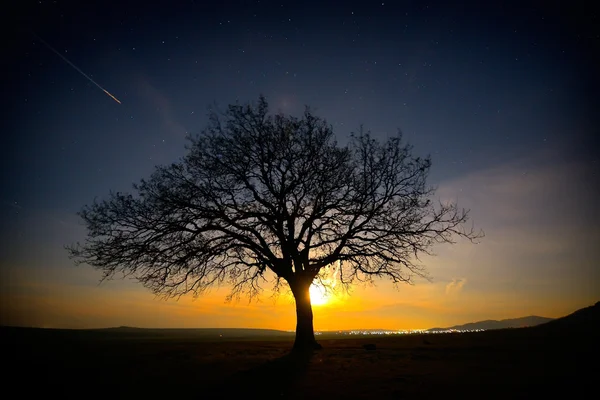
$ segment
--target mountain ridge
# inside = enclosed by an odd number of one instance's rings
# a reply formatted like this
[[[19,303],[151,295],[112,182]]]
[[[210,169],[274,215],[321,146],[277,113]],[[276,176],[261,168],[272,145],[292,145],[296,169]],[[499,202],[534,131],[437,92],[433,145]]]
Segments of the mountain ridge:
[[[440,328],[438,327],[429,329],[426,331],[431,332],[453,330],[481,330],[479,329],[488,330],[496,329],[519,328],[537,326],[554,320],[554,318],[550,318],[532,315],[524,317],[496,320],[485,320],[467,323],[444,328]]]
[[[600,327],[600,300],[593,305],[579,309],[570,314],[539,325],[534,328],[539,329],[549,332],[572,331],[597,331],[598,327]]]

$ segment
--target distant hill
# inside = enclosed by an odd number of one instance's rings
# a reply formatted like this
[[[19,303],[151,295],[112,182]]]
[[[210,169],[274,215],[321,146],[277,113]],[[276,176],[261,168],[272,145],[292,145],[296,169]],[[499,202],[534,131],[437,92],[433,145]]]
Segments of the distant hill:
[[[450,330],[477,330],[481,329],[486,330],[514,328],[532,327],[552,321],[554,319],[538,316],[528,316],[519,318],[499,320],[487,320],[463,324],[464,325],[458,325],[446,328],[433,328],[427,330],[430,332],[436,332]]]
[[[278,339],[293,338],[295,333],[286,331],[267,329],[225,328],[141,328],[124,326],[108,328],[84,329],[65,329],[22,327],[1,326],[0,331],[8,337],[22,336],[33,337],[41,336],[48,337],[56,337],[67,336],[71,338],[97,338],[105,339],[120,338],[143,339],[159,339],[168,338],[173,339],[232,340]]]
[[[566,316],[547,322],[536,327],[537,329],[541,329],[549,331],[596,331],[600,326],[600,301],[594,304],[594,305],[580,309]]]
[[[92,331],[140,335],[163,336],[163,335],[172,336],[209,337],[241,338],[294,336],[294,332],[290,332],[271,329],[228,328],[141,328],[125,326],[120,327],[92,329]]]

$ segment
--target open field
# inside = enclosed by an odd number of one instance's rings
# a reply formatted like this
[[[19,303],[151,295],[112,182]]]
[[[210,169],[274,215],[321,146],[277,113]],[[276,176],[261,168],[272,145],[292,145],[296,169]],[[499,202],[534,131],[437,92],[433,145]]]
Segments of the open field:
[[[6,382],[25,382],[27,386],[16,388],[21,393],[29,395],[57,395],[62,398],[161,398],[168,397],[203,398],[228,398],[232,395],[257,395],[261,398],[431,398],[441,396],[456,398],[524,398],[541,394],[572,393],[592,386],[590,381],[595,374],[599,346],[594,332],[561,330],[557,332],[528,328],[457,334],[439,334],[335,339],[331,336],[319,338],[325,348],[310,355],[288,355],[293,339],[288,337],[256,337],[246,340],[221,340],[211,336],[141,334],[104,331],[68,331],[2,327],[3,367],[10,372]],[[367,350],[362,346],[368,343],[376,344],[376,350]]]
[[[104,331],[69,331],[17,328],[2,328],[3,357],[3,367],[10,371],[8,382],[27,382],[28,386],[17,388],[22,393],[32,395],[57,395],[63,398],[102,397],[115,398],[160,398],[166,396],[193,398],[228,398],[232,395],[257,395],[264,398],[430,398],[449,395],[453,398],[522,398],[563,390],[567,393],[589,387],[597,364],[598,346],[594,333],[548,332],[542,329],[529,328],[456,334],[439,334],[338,339],[320,337],[325,348],[310,355],[288,355],[292,342],[290,337],[253,338],[246,340],[220,340],[216,338],[181,334],[168,336]],[[362,346],[368,343],[376,344],[376,350],[367,350]]]

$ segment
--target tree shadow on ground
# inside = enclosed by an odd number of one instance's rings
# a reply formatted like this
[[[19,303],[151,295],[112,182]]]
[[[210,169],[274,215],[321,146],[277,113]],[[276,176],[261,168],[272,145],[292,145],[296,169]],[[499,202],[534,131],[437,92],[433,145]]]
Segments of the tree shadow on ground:
[[[307,371],[314,352],[310,351],[303,352],[292,352],[281,357],[269,361],[263,364],[248,370],[240,371],[225,379],[219,384],[212,387],[211,394],[213,398],[234,398],[231,396],[241,396],[258,395],[261,399],[280,398],[287,398],[290,394],[294,392],[297,382],[303,378]]]

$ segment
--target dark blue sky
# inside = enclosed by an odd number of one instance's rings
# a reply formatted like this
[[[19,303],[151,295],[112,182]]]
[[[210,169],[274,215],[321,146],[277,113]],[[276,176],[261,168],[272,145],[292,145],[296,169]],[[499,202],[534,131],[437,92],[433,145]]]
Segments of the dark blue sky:
[[[3,195],[3,201],[35,206],[73,207],[81,203],[82,186],[113,186],[134,180],[157,162],[167,162],[181,156],[184,132],[202,129],[207,105],[214,101],[223,106],[236,100],[249,101],[264,93],[276,108],[295,113],[308,103],[332,123],[341,136],[362,124],[379,135],[402,129],[418,150],[434,155],[434,172],[446,177],[546,147],[570,145],[575,152],[591,148],[594,113],[591,94],[597,91],[593,59],[598,40],[581,9],[534,5],[462,7],[415,2],[366,2],[345,5],[275,2],[176,2],[121,5],[55,2],[36,3],[26,10],[12,46],[14,67],[10,80],[8,145],[3,147],[3,161],[20,176]],[[119,106],[31,35],[35,32],[124,103]]]
[[[592,93],[598,92],[593,59],[598,37],[591,37],[593,17],[583,15],[583,9],[542,6],[524,2],[521,7],[440,5],[423,2],[362,2],[349,4],[256,1],[240,2],[175,2],[129,3],[121,5],[42,1],[25,10],[12,50],[14,67],[10,80],[8,145],[3,146],[2,159],[19,179],[10,179],[2,200],[28,206],[75,207],[102,188],[126,185],[149,170],[157,162],[168,162],[181,156],[186,131],[197,131],[204,126],[207,105],[214,101],[222,106],[235,101],[252,101],[263,92],[275,107],[285,112],[299,112],[306,103],[333,124],[341,137],[362,124],[377,134],[386,135],[400,128],[421,153],[432,153],[436,176],[446,177],[553,146],[577,153],[589,149],[593,142],[594,112]],[[121,107],[29,33],[35,32],[80,69],[122,101]]]
[[[85,204],[114,190],[129,191],[131,184],[148,175],[156,164],[173,162],[184,154],[186,132],[197,132],[205,126],[207,106],[214,102],[222,107],[237,100],[248,103],[264,93],[275,111],[298,113],[308,104],[333,125],[340,142],[361,124],[382,138],[400,128],[419,154],[431,154],[433,161],[431,183],[442,186],[483,171],[518,165],[517,173],[528,174],[540,165],[577,164],[581,175],[572,179],[583,182],[568,194],[577,206],[573,219],[598,222],[598,211],[592,207],[598,188],[599,155],[597,99],[598,89],[599,21],[588,2],[494,2],[461,3],[402,1],[324,2],[251,1],[89,2],[41,1],[23,3],[12,17],[17,22],[10,33],[3,84],[4,125],[1,151],[2,187],[0,194],[4,253],[0,268],[8,269],[30,264],[26,248],[56,246],[64,237],[39,235],[32,246],[36,228],[27,215],[65,221]],[[118,104],[35,37],[35,33],[123,103]],[[80,238],[80,232],[65,236],[63,243]],[[558,207],[551,198],[544,197],[549,210]]]

